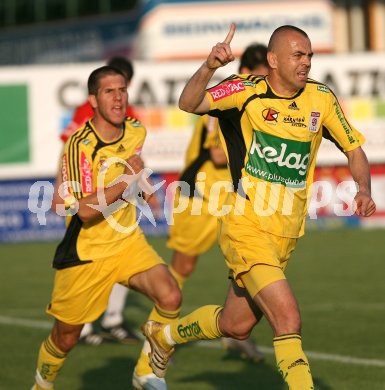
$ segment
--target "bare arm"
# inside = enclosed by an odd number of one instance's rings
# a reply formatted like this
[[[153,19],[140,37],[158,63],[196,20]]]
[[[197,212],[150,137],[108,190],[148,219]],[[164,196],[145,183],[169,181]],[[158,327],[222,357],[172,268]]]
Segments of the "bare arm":
[[[179,100],[179,108],[184,111],[198,114],[208,112],[210,108],[209,102],[205,96],[205,90],[208,84],[216,70],[217,69],[226,65],[235,59],[230,47],[230,43],[235,33],[235,25],[232,23],[229,33],[224,41],[215,45],[212,50],[207,59],[187,83],[183,90]]]
[[[358,185],[358,191],[355,197],[356,205],[357,207],[355,213],[359,215],[367,217],[372,215],[376,211],[376,206],[371,196],[370,173],[369,163],[365,154],[361,147],[360,147],[346,153],[348,160],[350,170],[354,180]]]
[[[113,203],[120,200],[124,192],[134,181],[130,182],[130,175],[133,179],[134,175],[140,173],[144,168],[144,163],[140,156],[135,154],[127,159],[128,166],[125,167],[124,173],[121,178],[121,182],[117,177],[116,183],[107,187],[102,190],[102,194],[95,192],[86,197],[79,199],[79,204],[78,217],[84,222],[88,222],[101,217],[105,209]],[[100,205],[100,196],[105,197],[101,209]],[[123,199],[120,204],[117,204],[117,207],[124,205]],[[124,178],[123,176],[128,175]]]
[[[77,213],[80,219],[84,222],[88,222],[101,217],[105,209],[112,204],[122,198],[123,193],[129,185],[126,174],[129,176],[140,172],[144,167],[142,159],[137,155],[132,155],[127,161],[132,170],[126,167],[124,173],[121,178],[121,182],[117,177],[116,183],[108,187],[77,200],[78,209]],[[53,211],[57,211],[55,208],[64,204],[63,182],[61,173],[59,169],[56,180],[52,208]],[[122,199],[120,205],[125,205],[126,203]],[[100,199],[103,199],[102,207],[101,204]]]

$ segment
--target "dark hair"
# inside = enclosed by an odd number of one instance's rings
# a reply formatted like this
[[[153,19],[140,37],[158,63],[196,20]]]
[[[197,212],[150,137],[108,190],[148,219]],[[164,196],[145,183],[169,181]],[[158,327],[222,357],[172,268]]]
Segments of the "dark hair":
[[[240,59],[239,72],[241,71],[241,68],[246,67],[251,70],[252,70],[261,65],[268,67],[267,54],[267,47],[262,44],[254,43],[247,46]]]
[[[270,38],[268,45],[268,51],[272,51],[274,43],[275,43],[276,37],[282,33],[284,33],[290,31],[294,31],[309,39],[309,38],[305,31],[295,26],[291,25],[284,25],[275,29]]]
[[[126,76],[122,71],[117,68],[107,65],[98,68],[91,72],[90,76],[89,76],[87,84],[88,90],[89,95],[96,95],[98,91],[99,87],[99,83],[100,79],[106,76],[111,75],[121,75],[125,80],[127,83],[127,79]]]
[[[124,73],[128,82],[133,78],[134,72],[133,66],[131,62],[127,59],[123,57],[112,57],[107,63],[107,65],[111,66],[118,69]]]

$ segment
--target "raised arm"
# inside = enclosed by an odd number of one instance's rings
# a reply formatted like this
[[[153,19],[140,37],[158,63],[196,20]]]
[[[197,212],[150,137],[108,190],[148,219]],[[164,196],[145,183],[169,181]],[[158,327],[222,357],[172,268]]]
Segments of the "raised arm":
[[[213,48],[207,59],[187,83],[183,90],[179,100],[179,108],[184,111],[199,114],[208,112],[210,108],[209,102],[205,96],[205,90],[208,84],[216,70],[217,69],[226,65],[235,59],[230,47],[230,44],[235,32],[235,24],[233,23],[224,41],[216,44]]]
[[[355,197],[357,207],[355,213],[358,215],[368,217],[372,215],[376,211],[376,206],[371,196],[370,175],[370,170],[368,161],[366,156],[364,152],[361,147],[355,149],[346,153],[348,160],[351,173],[354,180],[358,185],[358,191]]]

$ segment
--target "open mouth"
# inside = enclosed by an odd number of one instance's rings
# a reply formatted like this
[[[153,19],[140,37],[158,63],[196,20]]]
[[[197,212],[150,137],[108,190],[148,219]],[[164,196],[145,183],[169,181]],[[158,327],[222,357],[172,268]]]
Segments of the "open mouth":
[[[308,72],[306,71],[301,71],[299,72],[298,73],[298,78],[301,80],[307,80]]]

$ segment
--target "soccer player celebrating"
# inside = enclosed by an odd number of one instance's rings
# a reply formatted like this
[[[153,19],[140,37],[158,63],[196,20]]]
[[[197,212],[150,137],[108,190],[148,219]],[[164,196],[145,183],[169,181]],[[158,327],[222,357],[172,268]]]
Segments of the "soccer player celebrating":
[[[180,196],[188,196],[187,207],[183,212],[174,213],[173,222],[170,226],[168,246],[174,250],[170,270],[178,282],[181,290],[186,280],[195,269],[199,254],[204,254],[217,240],[217,218],[211,211],[209,201],[213,202],[218,209],[223,207],[227,193],[224,187],[216,196],[213,185],[231,181],[226,155],[221,144],[218,119],[205,114],[197,120],[193,135],[186,153],[186,164],[179,180],[188,184],[191,191],[187,194],[179,194],[175,199],[175,205],[181,202]],[[255,43],[247,46],[240,59],[239,72],[243,74],[266,75],[268,70],[267,57],[267,46]],[[246,359],[257,363],[263,360],[264,356],[249,339],[243,340],[238,340],[231,338],[223,338],[222,343],[225,348],[237,351]],[[193,211],[196,203],[199,207],[198,212]],[[196,179],[201,177],[205,180],[200,183]]]
[[[273,342],[278,369],[291,390],[309,390],[314,388],[308,360],[302,349],[301,322],[299,307],[284,273],[291,253],[295,248],[298,238],[304,234],[304,226],[317,152],[323,136],[332,140],[347,156],[349,167],[358,189],[355,199],[357,215],[368,217],[375,212],[375,204],[371,197],[369,164],[361,147],[365,138],[347,121],[333,92],[325,85],[308,78],[313,53],[310,40],[305,32],[297,27],[286,25],[276,29],[269,40],[267,57],[269,65],[267,76],[233,75],[218,85],[206,90],[207,85],[217,69],[234,60],[230,45],[235,32],[233,23],[224,42],[215,45],[206,60],[185,86],[179,101],[180,109],[199,114],[207,113],[218,118],[235,191],[229,195],[233,210],[219,220],[219,242],[232,276],[232,280],[224,306],[206,305],[167,326],[150,320],[142,328],[151,345],[151,365],[156,375],[163,376],[175,345],[199,339],[212,339],[224,336],[245,339],[262,316],[266,317],[274,333]]]
[[[97,333],[92,323],[88,323],[84,325],[80,336],[80,341],[92,345],[98,345],[102,343],[104,339],[127,344],[140,341],[135,333],[128,328],[123,319],[123,313],[127,296],[129,289],[119,284],[115,284],[111,292],[106,311],[103,315],[101,322],[102,333]],[[72,119],[60,135],[60,139],[65,143],[70,137],[90,119],[94,116],[94,111],[88,99],[83,104],[79,105],[74,111]],[[131,61],[123,57],[118,56],[110,59],[107,64],[120,70],[125,74],[128,88],[131,83],[134,73],[134,69]],[[63,201],[58,194],[56,190],[52,205],[53,212],[57,205],[61,205]],[[131,106],[127,104],[126,117],[137,118]],[[62,182],[62,176],[59,168],[55,183],[55,190]]]
[[[119,283],[145,294],[156,305],[149,317],[159,322],[170,322],[178,316],[181,302],[181,294],[176,281],[169,272],[168,267],[148,243],[137,224],[135,200],[130,193],[135,194],[137,184],[149,194],[152,189],[147,181],[142,160],[139,154],[144,142],[146,130],[138,120],[125,117],[128,103],[127,82],[126,75],[115,67],[105,66],[92,71],[88,80],[89,100],[94,111],[94,117],[71,136],[65,146],[61,162],[62,182],[60,189],[68,213],[66,234],[56,250],[53,262],[56,271],[52,297],[46,311],[56,319],[52,331],[40,348],[33,390],[53,389],[55,379],[64,363],[68,353],[77,344],[83,325],[94,321],[105,311],[113,285]],[[152,375],[142,378],[141,382],[154,381],[165,388],[165,381]]]

